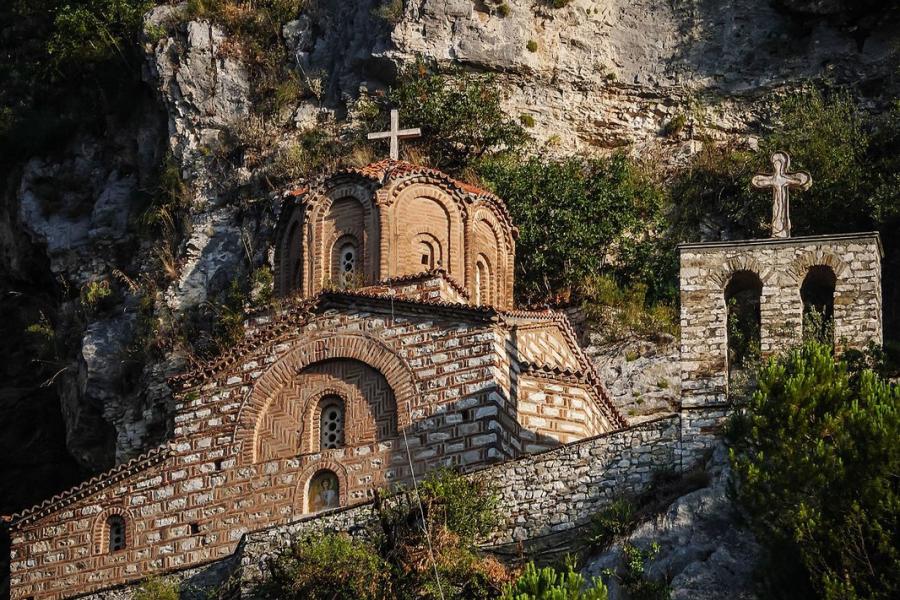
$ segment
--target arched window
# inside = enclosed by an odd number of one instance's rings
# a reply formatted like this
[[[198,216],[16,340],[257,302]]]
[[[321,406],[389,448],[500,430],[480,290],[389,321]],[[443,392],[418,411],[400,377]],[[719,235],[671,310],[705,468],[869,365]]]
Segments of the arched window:
[[[340,507],[340,484],[337,475],[333,472],[329,470],[320,470],[311,479],[309,483],[307,497],[307,512],[315,513],[320,511]]]
[[[492,300],[490,292],[491,290],[491,277],[489,264],[483,255],[479,255],[475,267],[475,305],[487,305],[491,304]]]
[[[816,265],[809,269],[801,286],[800,293],[803,305],[803,339],[814,339],[826,344],[832,345],[834,341],[834,298],[836,283],[836,276],[831,267],[824,265]]]
[[[338,279],[339,285],[343,288],[351,287],[355,280],[357,268],[357,249],[355,244],[348,242],[341,245],[339,250],[338,261],[339,274]]]
[[[320,450],[341,448],[344,444],[344,401],[338,396],[327,396],[320,402]]]
[[[724,295],[727,313],[727,358],[729,390],[737,392],[746,387],[749,378],[760,355],[761,323],[761,305],[762,283],[758,275],[750,271],[739,271],[733,274],[726,287]]]
[[[106,522],[107,544],[108,553],[116,552],[125,549],[126,545],[126,525],[123,517],[119,515],[111,515]]]
[[[421,263],[424,269],[429,271],[435,268],[435,253],[433,245],[426,241],[420,241],[418,245],[419,249]]]

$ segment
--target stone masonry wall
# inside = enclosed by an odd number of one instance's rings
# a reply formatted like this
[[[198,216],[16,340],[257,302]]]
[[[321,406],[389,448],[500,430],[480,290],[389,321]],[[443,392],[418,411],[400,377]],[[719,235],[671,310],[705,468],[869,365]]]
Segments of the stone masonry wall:
[[[747,271],[754,273],[762,280],[761,309],[761,349],[764,356],[788,347],[802,339],[802,305],[800,289],[809,268],[820,265],[830,267],[837,278],[834,296],[835,349],[865,347],[870,341],[882,343],[881,283],[880,279],[882,250],[877,233],[852,234],[692,244],[681,245],[681,320],[682,402],[685,407],[724,403],[727,392],[727,351],[725,287],[736,272]]]
[[[768,356],[802,341],[803,304],[800,287],[812,267],[830,268],[836,278],[834,293],[834,339],[836,352],[849,348],[865,348],[869,342],[882,343],[881,243],[877,233],[848,234],[690,244],[681,245],[681,398],[684,447],[693,452],[712,445],[728,412],[727,398],[728,363],[726,287],[736,273],[751,272],[762,282],[760,301],[760,348],[763,356]]]

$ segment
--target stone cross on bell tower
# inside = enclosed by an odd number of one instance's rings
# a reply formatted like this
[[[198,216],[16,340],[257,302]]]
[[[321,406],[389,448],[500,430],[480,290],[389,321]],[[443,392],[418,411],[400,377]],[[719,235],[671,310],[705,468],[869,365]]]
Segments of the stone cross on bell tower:
[[[789,238],[791,229],[789,209],[789,189],[808,190],[812,184],[812,177],[805,172],[788,173],[790,159],[787,153],[781,152],[774,152],[771,157],[771,161],[774,167],[774,173],[770,175],[757,175],[752,178],[752,186],[759,188],[771,187],[773,191],[773,208],[771,237],[776,238]]]
[[[390,115],[390,131],[369,133],[367,136],[368,140],[390,138],[390,158],[394,160],[399,160],[399,140],[406,139],[416,138],[421,136],[421,130],[418,128],[406,129],[399,129],[399,115],[398,110],[392,109]]]

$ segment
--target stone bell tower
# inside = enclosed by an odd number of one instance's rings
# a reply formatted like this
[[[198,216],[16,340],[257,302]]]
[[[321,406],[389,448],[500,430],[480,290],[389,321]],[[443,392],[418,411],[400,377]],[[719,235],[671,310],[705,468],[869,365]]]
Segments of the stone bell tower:
[[[800,342],[804,336],[804,313],[814,306],[831,322],[836,352],[882,342],[881,240],[877,232],[790,237],[788,189],[808,189],[812,180],[807,173],[788,173],[788,155],[779,152],[773,155],[774,175],[753,177],[753,186],[773,188],[773,222],[771,238],[684,244],[680,246],[681,353],[683,432],[686,447],[693,443],[699,448],[708,445],[729,409],[729,361],[735,360],[734,351],[730,352],[729,317],[737,297],[748,299],[756,321],[759,353],[763,358]]]

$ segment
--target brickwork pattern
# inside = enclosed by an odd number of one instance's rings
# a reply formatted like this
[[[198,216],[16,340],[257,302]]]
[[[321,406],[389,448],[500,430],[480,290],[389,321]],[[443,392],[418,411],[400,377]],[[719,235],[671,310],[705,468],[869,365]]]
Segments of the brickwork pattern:
[[[516,230],[502,201],[488,192],[452,179],[440,172],[399,161],[385,160],[363,168],[340,171],[313,186],[287,193],[279,224],[276,251],[277,290],[283,297],[296,292],[308,298],[323,289],[342,286],[339,253],[344,244],[351,243],[357,250],[357,273],[353,287],[363,287],[440,268],[453,280],[460,282],[465,293],[450,300],[491,305],[506,309],[513,306],[514,265]]]
[[[368,501],[374,488],[411,479],[409,460],[418,475],[443,465],[473,468],[611,429],[621,422],[596,384],[586,375],[561,375],[545,364],[544,384],[523,383],[535,367],[521,363],[508,344],[512,328],[539,322],[553,337],[542,342],[553,348],[570,335],[552,313],[506,315],[495,310],[440,302],[429,303],[349,293],[286,304],[278,314],[261,315],[248,322],[246,343],[192,375],[174,379],[178,399],[174,442],[138,463],[126,465],[89,485],[16,517],[12,538],[12,598],[58,598],[115,585],[153,573],[182,569],[229,557],[244,534],[296,519],[307,511],[309,481],[324,468],[337,475],[342,506]],[[345,447],[326,450],[317,449],[317,401],[331,393],[346,399],[348,423]],[[127,549],[113,554],[104,550],[102,528],[110,514],[121,514],[129,525]],[[530,402],[539,422],[521,423],[519,405]],[[546,409],[534,409],[541,386],[552,388]]]

